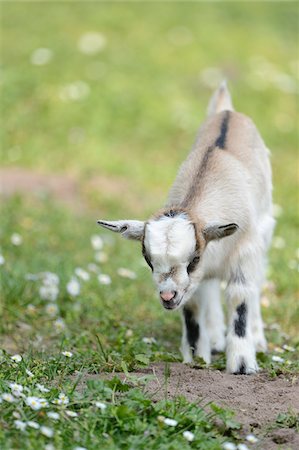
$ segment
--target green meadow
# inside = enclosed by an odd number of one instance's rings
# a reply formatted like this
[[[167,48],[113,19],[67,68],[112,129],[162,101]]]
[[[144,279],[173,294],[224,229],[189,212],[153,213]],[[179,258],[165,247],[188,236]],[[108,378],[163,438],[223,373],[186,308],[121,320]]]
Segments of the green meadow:
[[[269,354],[259,356],[260,366],[272,377],[283,376],[295,379],[298,375],[298,208],[298,135],[296,129],[298,118],[298,5],[294,2],[221,2],[217,3],[175,2],[81,2],[1,2],[1,177],[4,181],[1,188],[0,265],[1,280],[0,371],[0,449],[188,449],[221,449],[227,443],[244,444],[244,435],[232,412],[214,405],[211,412],[182,398],[155,400],[146,393],[146,377],[138,380],[131,372],[149,367],[150,363],[165,361],[165,380],[170,362],[180,361],[180,319],[178,314],[168,314],[161,308],[139,246],[96,228],[98,219],[134,218],[143,220],[162,206],[179,166],[192,146],[198,127],[204,119],[209,98],[221,79],[227,78],[236,109],[253,118],[272,154],[275,213],[277,224],[269,257],[268,280],[262,295],[262,308],[269,344]],[[126,383],[111,375],[88,381],[83,389],[77,389],[89,374],[125,373]],[[213,369],[225,369],[224,357],[220,355],[213,363]],[[277,354],[283,361],[272,360]]]

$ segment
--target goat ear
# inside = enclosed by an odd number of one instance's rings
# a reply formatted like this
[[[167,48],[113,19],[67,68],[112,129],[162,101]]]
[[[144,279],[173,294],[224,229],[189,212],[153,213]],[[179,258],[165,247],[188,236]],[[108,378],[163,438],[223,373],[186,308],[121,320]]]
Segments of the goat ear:
[[[141,221],[133,220],[106,221],[100,220],[96,222],[103,227],[115,232],[121,233],[124,238],[136,240],[141,240],[143,236],[145,223]]]
[[[234,223],[230,223],[230,224],[223,225],[215,224],[209,224],[204,228],[203,233],[205,239],[207,243],[212,240],[224,238],[223,237],[229,236],[236,232],[239,227],[238,225]]]

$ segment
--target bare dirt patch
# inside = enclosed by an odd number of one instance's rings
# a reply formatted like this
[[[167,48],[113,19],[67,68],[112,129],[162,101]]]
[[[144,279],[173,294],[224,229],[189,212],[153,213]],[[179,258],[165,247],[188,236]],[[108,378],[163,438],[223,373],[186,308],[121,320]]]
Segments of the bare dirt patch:
[[[283,377],[270,378],[267,374],[262,372],[256,375],[247,376],[243,375],[235,376],[216,370],[197,369],[178,363],[169,363],[168,368],[170,372],[169,377],[165,377],[165,363],[155,363],[148,368],[132,373],[137,376],[154,375],[153,379],[148,382],[145,389],[155,400],[163,399],[166,395],[171,398],[181,395],[185,396],[190,402],[198,403],[207,408],[209,403],[213,402],[220,406],[233,410],[236,415],[236,419],[242,424],[244,433],[252,431],[261,438],[257,448],[264,449],[299,449],[299,436],[293,428],[285,429],[270,429],[276,420],[279,413],[299,413],[299,380],[291,381]],[[91,379],[107,378],[107,374],[100,375],[86,375],[84,382]],[[120,378],[124,379],[124,374],[117,374]],[[77,387],[82,389],[83,385]]]

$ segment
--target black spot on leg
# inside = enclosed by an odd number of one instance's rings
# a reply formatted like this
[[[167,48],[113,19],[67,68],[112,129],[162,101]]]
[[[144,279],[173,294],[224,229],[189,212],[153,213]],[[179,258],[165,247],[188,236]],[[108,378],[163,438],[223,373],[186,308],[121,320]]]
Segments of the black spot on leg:
[[[234,371],[234,375],[240,375],[238,374],[245,375],[246,373],[246,366],[244,358],[241,358],[239,369],[235,372]]]
[[[199,325],[195,319],[194,314],[192,310],[185,307],[183,311],[184,315],[187,332],[187,336],[188,342],[192,350],[192,354],[194,355],[196,350],[197,342],[199,338],[200,334],[200,329]]]
[[[236,310],[238,317],[235,319],[234,326],[235,333],[238,337],[243,338],[245,337],[246,331],[247,308],[247,307],[244,301],[236,309]]]

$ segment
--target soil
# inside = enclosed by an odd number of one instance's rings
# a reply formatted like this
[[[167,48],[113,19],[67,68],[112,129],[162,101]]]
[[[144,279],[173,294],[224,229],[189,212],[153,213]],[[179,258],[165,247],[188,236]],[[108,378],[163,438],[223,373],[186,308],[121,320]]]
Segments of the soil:
[[[279,449],[299,449],[299,434],[292,428],[279,428],[275,422],[279,413],[286,413],[299,414],[299,380],[288,380],[284,377],[271,378],[265,373],[261,372],[255,375],[230,375],[218,370],[197,369],[180,363],[169,363],[167,366],[170,372],[168,379],[165,378],[165,363],[156,363],[147,368],[130,374],[142,377],[146,375],[155,375],[146,385],[146,390],[156,401],[165,398],[166,392],[169,398],[181,395],[185,396],[190,402],[200,403],[203,407],[208,408],[208,403],[213,402],[220,406],[231,409],[235,412],[235,419],[242,424],[242,431],[245,435],[251,432],[259,437],[259,442],[255,447],[250,444],[250,448],[270,450]],[[102,375],[86,375],[85,379],[77,389],[82,389],[86,380],[111,377],[104,373]],[[125,374],[117,374],[123,380]]]

